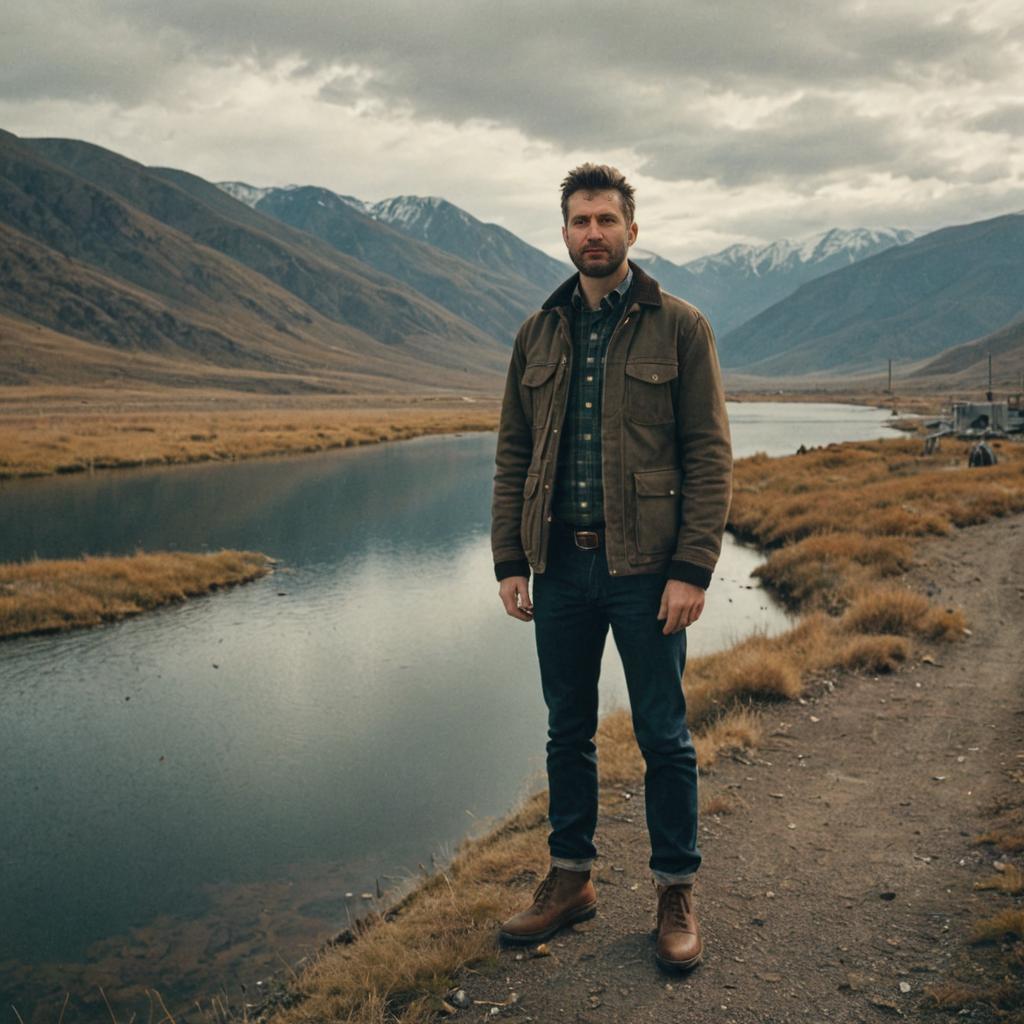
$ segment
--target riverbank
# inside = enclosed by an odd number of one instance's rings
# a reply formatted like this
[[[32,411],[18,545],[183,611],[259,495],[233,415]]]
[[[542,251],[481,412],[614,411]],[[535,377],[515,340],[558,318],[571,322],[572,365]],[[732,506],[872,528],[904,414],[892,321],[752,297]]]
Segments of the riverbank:
[[[0,640],[32,634],[51,633],[116,621],[166,605],[257,579],[271,571],[272,563],[265,555],[240,550],[198,554],[178,552],[139,553],[123,557],[86,557],[74,560],[44,560],[0,565]]]
[[[776,552],[761,574],[806,615],[791,632],[776,638],[754,637],[723,653],[690,661],[685,688],[704,775],[728,754],[747,766],[756,760],[748,751],[775,742],[777,710],[763,701],[793,701],[793,710],[842,679],[872,678],[900,667],[936,663],[968,635],[955,593],[935,603],[904,579],[925,537],[954,535],[971,524],[1024,511],[1024,457],[1019,445],[1000,444],[1000,465],[984,470],[967,470],[961,444],[925,457],[916,441],[901,440],[835,446],[777,460],[759,456],[739,461],[731,529]],[[544,796],[540,793],[486,837],[467,843],[446,871],[427,880],[384,921],[372,921],[328,948],[286,991],[285,1002],[264,1008],[264,1015],[283,1022],[318,1019],[427,1021],[442,1011],[451,985],[471,978],[482,998],[509,1017],[522,1019],[524,999],[514,1000],[486,964],[500,964],[502,975],[544,960],[496,958],[495,923],[524,902],[546,866]],[[626,712],[605,717],[599,730],[604,831],[617,821],[630,826],[628,845],[636,859],[645,847],[640,802],[642,769]],[[589,993],[580,1001],[562,999],[553,977],[537,974],[556,1002],[532,1019],[562,1019],[566,1003],[584,1019],[601,1005],[600,993]],[[735,794],[714,784],[705,788],[703,810],[712,823],[736,805]],[[641,872],[622,897],[649,911],[638,891],[646,885]],[[601,881],[621,886],[617,860],[608,859]],[[608,922],[612,950],[624,934],[614,919]],[[838,901],[843,895],[826,884],[827,897]],[[605,1013],[593,1019],[622,1020],[621,1015]],[[621,965],[605,963],[602,975]],[[483,973],[467,976],[471,964]]]
[[[249,396],[196,391],[176,393],[69,391],[9,388],[0,390],[0,479],[130,468],[313,453],[436,434],[496,429],[498,418],[498,400],[474,395],[439,397],[377,396],[369,398],[329,396]]]
[[[471,391],[463,395],[376,395],[372,396],[306,395],[259,396],[199,390],[169,390],[0,388],[0,480],[90,471],[307,454],[429,435],[497,429],[500,398]],[[897,408],[902,412],[938,412],[939,398],[884,396],[863,392],[728,392],[729,401],[826,402]]]

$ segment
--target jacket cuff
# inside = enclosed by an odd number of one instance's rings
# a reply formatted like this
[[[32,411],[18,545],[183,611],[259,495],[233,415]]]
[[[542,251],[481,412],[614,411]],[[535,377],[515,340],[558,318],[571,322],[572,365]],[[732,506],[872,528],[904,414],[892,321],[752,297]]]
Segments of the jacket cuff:
[[[499,562],[495,564],[495,577],[499,582],[506,578],[516,576],[530,577],[530,569],[529,562],[524,559]]]
[[[673,579],[692,584],[706,590],[709,586],[713,575],[712,570],[685,560],[671,562],[666,574],[668,579]]]

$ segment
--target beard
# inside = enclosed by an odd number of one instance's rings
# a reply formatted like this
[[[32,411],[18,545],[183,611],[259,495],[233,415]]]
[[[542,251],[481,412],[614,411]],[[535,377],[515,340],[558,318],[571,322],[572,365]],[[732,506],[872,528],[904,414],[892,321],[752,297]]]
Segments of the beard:
[[[598,247],[590,247],[592,252],[584,252],[588,247],[584,246],[577,250],[569,249],[569,255],[571,260],[581,274],[594,278],[601,278],[609,276],[618,270],[626,258],[628,246],[624,242],[600,247],[600,253],[593,251]]]

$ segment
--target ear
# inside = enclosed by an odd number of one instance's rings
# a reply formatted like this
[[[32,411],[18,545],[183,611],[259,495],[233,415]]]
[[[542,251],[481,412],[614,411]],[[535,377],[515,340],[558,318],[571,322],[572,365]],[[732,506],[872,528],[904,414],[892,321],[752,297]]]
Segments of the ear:
[[[638,235],[638,225],[634,220],[630,225],[628,230],[627,239],[628,239],[627,244],[630,246],[636,242]]]
[[[562,231],[562,235],[563,241],[567,248],[569,247],[569,241],[567,227],[563,222]]]

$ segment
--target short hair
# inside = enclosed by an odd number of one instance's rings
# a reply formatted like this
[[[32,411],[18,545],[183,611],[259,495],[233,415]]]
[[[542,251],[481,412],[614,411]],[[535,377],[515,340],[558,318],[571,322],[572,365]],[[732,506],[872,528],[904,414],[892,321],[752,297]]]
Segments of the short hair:
[[[624,214],[628,223],[632,223],[635,211],[635,191],[618,169],[612,166],[587,162],[578,166],[570,171],[561,183],[561,206],[564,224],[568,222],[568,207],[569,199],[576,191],[592,191],[613,190],[619,193]]]

